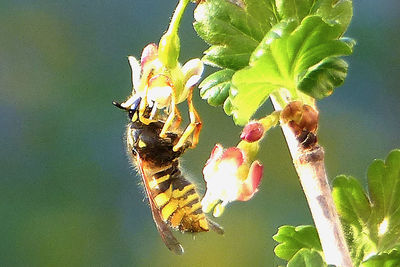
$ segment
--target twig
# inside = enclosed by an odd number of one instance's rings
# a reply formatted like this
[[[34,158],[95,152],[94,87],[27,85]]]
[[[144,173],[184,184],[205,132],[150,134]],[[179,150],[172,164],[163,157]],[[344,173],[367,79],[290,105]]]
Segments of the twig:
[[[317,145],[310,149],[304,150],[290,128],[285,123],[281,123],[281,127],[289,149],[293,162],[295,168],[306,196],[313,219],[319,235],[326,262],[337,266],[348,267],[353,267],[349,252],[344,236],[337,212],[335,208],[324,165],[324,152],[323,148]],[[277,97],[271,96],[272,103],[276,111],[283,109],[282,103]]]

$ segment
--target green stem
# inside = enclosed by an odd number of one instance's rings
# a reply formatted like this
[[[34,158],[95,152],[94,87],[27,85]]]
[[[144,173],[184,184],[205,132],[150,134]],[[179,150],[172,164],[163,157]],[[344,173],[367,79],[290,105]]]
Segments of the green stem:
[[[275,111],[265,117],[260,119],[259,122],[263,125],[265,133],[271,129],[271,128],[276,126],[278,123],[280,119],[280,117],[281,111]]]
[[[282,94],[276,91],[277,92],[274,92],[270,95],[274,95],[273,96],[275,100],[281,107],[285,107],[290,101],[285,98]]]
[[[180,0],[175,10],[168,29],[166,33],[162,36],[160,40],[158,53],[160,60],[167,69],[172,70],[178,65],[178,61],[180,52],[180,42],[178,32],[181,21],[183,15],[189,0]]]
[[[167,32],[167,34],[176,33],[178,32],[180,24],[182,18],[187,5],[188,5],[189,1],[190,0],[180,0],[175,10],[168,29]]]

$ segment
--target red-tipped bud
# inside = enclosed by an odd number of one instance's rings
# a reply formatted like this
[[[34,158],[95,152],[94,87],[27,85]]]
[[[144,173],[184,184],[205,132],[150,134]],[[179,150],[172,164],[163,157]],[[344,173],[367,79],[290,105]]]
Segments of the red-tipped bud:
[[[244,128],[241,134],[240,138],[245,141],[250,142],[254,142],[259,140],[263,137],[264,133],[264,128],[262,124],[258,122],[249,122]]]

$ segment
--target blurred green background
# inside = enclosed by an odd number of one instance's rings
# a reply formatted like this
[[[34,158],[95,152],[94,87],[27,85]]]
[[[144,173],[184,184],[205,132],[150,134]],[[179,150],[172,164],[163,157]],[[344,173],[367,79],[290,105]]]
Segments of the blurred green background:
[[[259,193],[248,203],[233,203],[218,222],[225,227],[226,235],[222,237],[212,233],[195,236],[176,234],[186,249],[185,256],[175,256],[165,248],[155,228],[137,176],[128,162],[122,140],[126,116],[110,104],[112,100],[123,100],[130,92],[130,71],[126,57],[131,54],[139,56],[143,47],[150,42],[157,42],[167,26],[177,1],[151,1],[123,0],[107,1],[1,0],[0,8],[0,266],[275,266],[282,262],[273,255],[274,242],[272,236],[282,224],[311,224],[312,220],[279,129],[274,129],[264,142],[261,158],[265,166],[265,175]],[[384,158],[390,150],[400,146],[400,93],[399,89],[400,69],[400,3],[396,0],[376,1],[375,0],[354,1],[354,18],[347,35],[356,39],[358,43],[352,56],[347,59],[350,64],[349,75],[344,86],[340,87],[331,97],[320,102],[320,143],[325,147],[328,173],[331,178],[340,173],[351,174],[365,181],[365,169],[374,158]],[[240,131],[220,108],[212,108],[202,101],[196,92],[194,100],[205,123],[198,148],[185,153],[183,165],[190,178],[202,187],[201,169],[215,143],[220,142],[225,146],[236,145]],[[193,57],[199,57],[206,46],[196,35],[191,27],[193,4],[184,17],[182,30],[182,62]]]

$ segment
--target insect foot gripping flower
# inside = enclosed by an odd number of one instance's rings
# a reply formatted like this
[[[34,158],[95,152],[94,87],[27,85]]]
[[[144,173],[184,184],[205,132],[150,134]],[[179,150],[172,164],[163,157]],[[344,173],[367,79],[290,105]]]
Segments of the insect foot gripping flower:
[[[213,208],[213,216],[218,217],[223,213],[225,206],[229,203],[237,200],[242,201],[247,201],[256,193],[262,177],[263,171],[263,166],[257,161],[251,161],[245,150],[238,147],[232,147],[225,150],[223,148],[220,144],[217,144],[212,151],[211,155],[204,168],[203,173],[207,189],[202,201],[203,212],[210,212]]]

